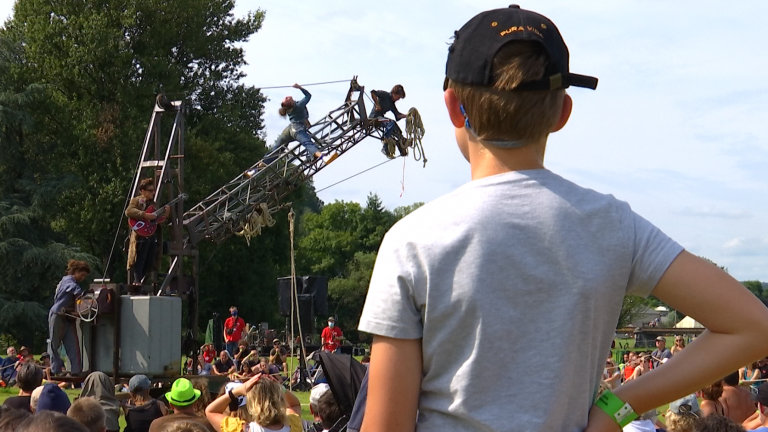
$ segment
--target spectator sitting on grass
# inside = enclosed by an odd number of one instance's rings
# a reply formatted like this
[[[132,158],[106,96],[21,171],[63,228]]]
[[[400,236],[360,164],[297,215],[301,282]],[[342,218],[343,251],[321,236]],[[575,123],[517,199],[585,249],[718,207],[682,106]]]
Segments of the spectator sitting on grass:
[[[115,397],[115,386],[109,377],[104,372],[93,372],[88,375],[83,383],[83,387],[79,397],[94,397],[100,404],[105,411],[107,431],[113,432],[119,432],[120,428],[119,424],[120,408],[120,404]]]
[[[14,386],[16,382],[16,377],[17,373],[15,365],[19,360],[15,347],[11,346],[6,349],[7,356],[0,364],[0,377],[4,383],[5,382],[8,387]]]
[[[671,348],[670,352],[671,352],[673,356],[678,353],[684,349],[686,345],[683,336],[675,336],[674,346]]]
[[[75,420],[87,428],[91,432],[106,432],[106,415],[104,410],[98,401],[92,397],[81,397],[74,401],[67,413],[67,416]]]
[[[754,398],[757,403],[758,408],[755,416],[742,423],[745,429],[752,431],[768,432],[768,383],[764,383],[756,389],[756,392]]]
[[[258,373],[258,368],[260,361],[258,354],[258,350],[254,350],[256,349],[250,351],[249,355],[244,359],[240,367],[240,373],[241,377],[251,377]]]
[[[215,348],[214,348],[213,344],[205,344],[202,348],[202,353],[205,359],[205,362],[210,363],[214,362],[215,361],[217,357]]]
[[[216,431],[225,432],[238,432],[246,430],[250,432],[267,430],[281,432],[296,432],[302,430],[301,411],[301,402],[290,392],[284,390],[276,380],[261,373],[244,384],[237,387],[227,394],[221,396],[212,402],[206,410],[206,415],[210,423]],[[245,395],[249,412],[253,420],[250,424],[242,420],[223,415],[231,400]]]
[[[49,411],[44,411],[28,417],[23,423],[21,423],[16,431],[21,432],[89,432],[85,426],[75,420],[57,412]]]
[[[34,363],[24,363],[19,370],[17,376],[17,385],[21,388],[18,396],[11,397],[5,400],[4,405],[16,409],[25,410],[32,413],[30,406],[32,392],[41,385],[43,378],[43,370]]]
[[[0,406],[0,432],[16,432],[20,430],[19,426],[32,415],[29,411],[15,409],[3,406]]]
[[[695,423],[693,432],[745,432],[745,430],[742,426],[726,417],[719,415],[711,415],[698,419]]]
[[[200,391],[200,396],[194,403],[193,407],[195,414],[207,423],[207,419],[205,414],[205,410],[211,401],[211,394],[207,378],[195,378],[191,380],[194,389]]]
[[[241,369],[242,362],[249,356],[251,351],[248,346],[248,343],[244,340],[238,341],[238,346],[237,351],[233,359],[237,370]]]
[[[194,404],[201,397],[201,392],[193,387],[192,382],[185,378],[178,378],[173,384],[170,392],[166,393],[166,398],[175,414],[166,415],[153,421],[148,432],[165,432],[169,426],[177,422],[196,422],[203,426],[210,432],[215,432],[206,419],[198,417],[195,411]]]
[[[667,432],[692,432],[695,422],[699,417],[700,411],[698,401],[695,395],[690,395],[670,403],[667,413],[665,415],[665,421],[667,428]]]
[[[39,415],[42,411],[53,411],[65,415],[70,407],[71,405],[69,398],[65,392],[55,384],[50,383],[43,386],[38,400],[37,409],[35,415]]]
[[[320,423],[321,419],[318,413],[318,404],[320,399],[325,393],[330,391],[330,386],[326,383],[322,383],[314,386],[311,390],[309,400],[309,404],[310,412],[313,416],[315,423]]]
[[[30,397],[30,409],[33,414],[37,411],[37,408],[40,395],[44,387],[44,386],[41,385],[34,389]]]
[[[723,384],[723,392],[719,400],[725,408],[728,413],[728,417],[735,422],[740,424],[744,423],[747,419],[756,414],[756,402],[754,401],[752,393],[744,388],[739,387],[739,372],[737,370],[722,380]]]
[[[249,423],[253,421],[247,406],[246,399],[244,396],[240,396],[235,399],[230,401],[229,406],[224,410],[224,415],[234,418],[242,420],[246,423]],[[228,382],[221,390],[217,398],[228,394],[228,392],[243,384],[241,381]]]
[[[335,426],[337,422],[341,419],[342,415],[341,411],[331,391],[326,391],[320,398],[317,404],[317,410],[316,417],[319,417],[324,432],[328,431]]]
[[[723,393],[723,384],[721,380],[718,381],[700,390],[700,394],[702,398],[700,406],[702,417],[706,417],[712,414],[716,414],[722,416],[728,416],[728,412],[719,400]]]
[[[228,375],[236,371],[235,365],[228,351],[222,350],[220,353],[220,357],[213,364],[213,375],[219,375],[217,376]]]
[[[740,380],[745,381],[753,381],[761,379],[761,373],[760,368],[758,362],[754,362],[740,369]],[[757,381],[750,384],[751,387],[756,388],[760,386],[761,382]]]
[[[202,353],[198,357],[198,365],[197,367],[198,371],[198,375],[204,376],[213,375],[213,368],[211,364],[205,361],[205,357]]]
[[[622,432],[656,432],[658,427],[663,429],[665,426],[658,419],[658,414],[655,409],[640,415],[636,420],[632,421],[622,429]]]
[[[131,398],[124,407],[126,426],[123,432],[147,432],[154,420],[167,414],[167,409],[165,405],[148,394],[151,387],[151,381],[144,375],[134,375],[129,382],[129,390]]]
[[[621,375],[619,368],[610,357],[606,361],[603,375],[603,379],[606,383],[610,389],[614,389],[620,385]]]
[[[280,371],[284,372],[288,372],[287,363],[287,351],[282,347],[279,339],[273,339],[273,347],[270,351],[269,358],[270,363],[276,365]]]

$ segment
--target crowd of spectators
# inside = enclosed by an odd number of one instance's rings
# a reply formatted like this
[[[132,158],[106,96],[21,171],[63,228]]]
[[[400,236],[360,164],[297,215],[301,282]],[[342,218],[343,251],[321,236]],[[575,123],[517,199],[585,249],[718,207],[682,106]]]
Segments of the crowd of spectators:
[[[760,361],[750,364],[726,377],[703,388],[694,394],[689,395],[671,403],[665,411],[660,413],[656,410],[640,414],[637,419],[623,428],[624,432],[654,432],[658,431],[679,432],[722,431],[751,431],[768,432],[768,392],[768,357]],[[601,389],[614,389],[625,383],[633,380],[645,373],[652,373],[656,369],[664,367],[664,363],[685,348],[685,340],[677,335],[672,350],[666,348],[666,340],[662,336],[656,339],[656,350],[651,352],[635,351],[622,353],[618,364],[610,356],[606,361]]]

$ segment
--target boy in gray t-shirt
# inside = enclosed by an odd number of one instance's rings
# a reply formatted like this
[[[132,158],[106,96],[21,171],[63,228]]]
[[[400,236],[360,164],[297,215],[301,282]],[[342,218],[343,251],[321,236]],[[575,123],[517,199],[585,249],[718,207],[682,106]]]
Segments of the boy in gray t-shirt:
[[[470,163],[473,181],[413,212],[389,230],[380,247],[359,329],[374,334],[363,432],[484,430],[557,431],[617,431],[631,420],[632,410],[641,413],[687,394],[768,352],[768,344],[753,345],[768,329],[768,312],[751,293],[719,269],[690,254],[646,220],[634,213],[626,202],[581,187],[545,169],[542,162],[548,134],[565,126],[573,103],[564,90],[571,85],[595,89],[597,79],[569,73],[567,48],[554,24],[545,17],[513,6],[479,14],[457,32],[448,57],[445,99],[460,151]],[[651,294],[701,321],[709,330],[665,366],[609,393],[614,407],[592,405],[625,294],[645,296]]]

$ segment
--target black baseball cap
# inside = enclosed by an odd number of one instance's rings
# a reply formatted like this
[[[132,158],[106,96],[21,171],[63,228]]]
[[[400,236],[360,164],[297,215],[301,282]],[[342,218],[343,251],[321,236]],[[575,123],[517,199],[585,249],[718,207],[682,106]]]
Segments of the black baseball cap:
[[[544,77],[539,80],[523,82],[513,90],[547,90],[564,89],[572,86],[596,89],[598,81],[595,77],[569,73],[569,52],[556,26],[547,18],[537,13],[522,9],[517,5],[511,5],[507,8],[485,11],[475,16],[460,29],[454,33],[454,41],[450,48],[446,68],[446,77],[454,82],[472,85],[487,86],[493,85],[492,69],[493,59],[499,50],[508,43],[518,41],[533,41],[541,43],[549,55],[550,61]]]
[[[768,382],[760,385],[754,392],[752,396],[753,400],[758,402],[765,406],[768,406]]]

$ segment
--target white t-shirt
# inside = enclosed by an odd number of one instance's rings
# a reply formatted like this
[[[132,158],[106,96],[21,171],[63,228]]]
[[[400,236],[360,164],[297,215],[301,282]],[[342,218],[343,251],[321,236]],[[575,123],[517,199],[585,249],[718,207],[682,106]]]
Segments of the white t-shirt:
[[[647,221],[634,213],[626,202],[580,187],[545,169],[507,173],[473,181],[413,212],[394,226],[385,237],[379,250],[359,328],[363,332],[403,339],[422,339],[423,369],[417,429],[421,431],[473,430],[578,431],[586,428],[588,413],[594,400],[625,294],[647,296],[682,248]]]
[[[289,424],[278,430],[268,429],[261,426],[257,422],[252,422],[248,424],[247,423],[247,427],[244,432],[290,432],[290,427]]]
[[[652,420],[635,420],[626,425],[622,430],[624,432],[655,432],[656,428]]]

